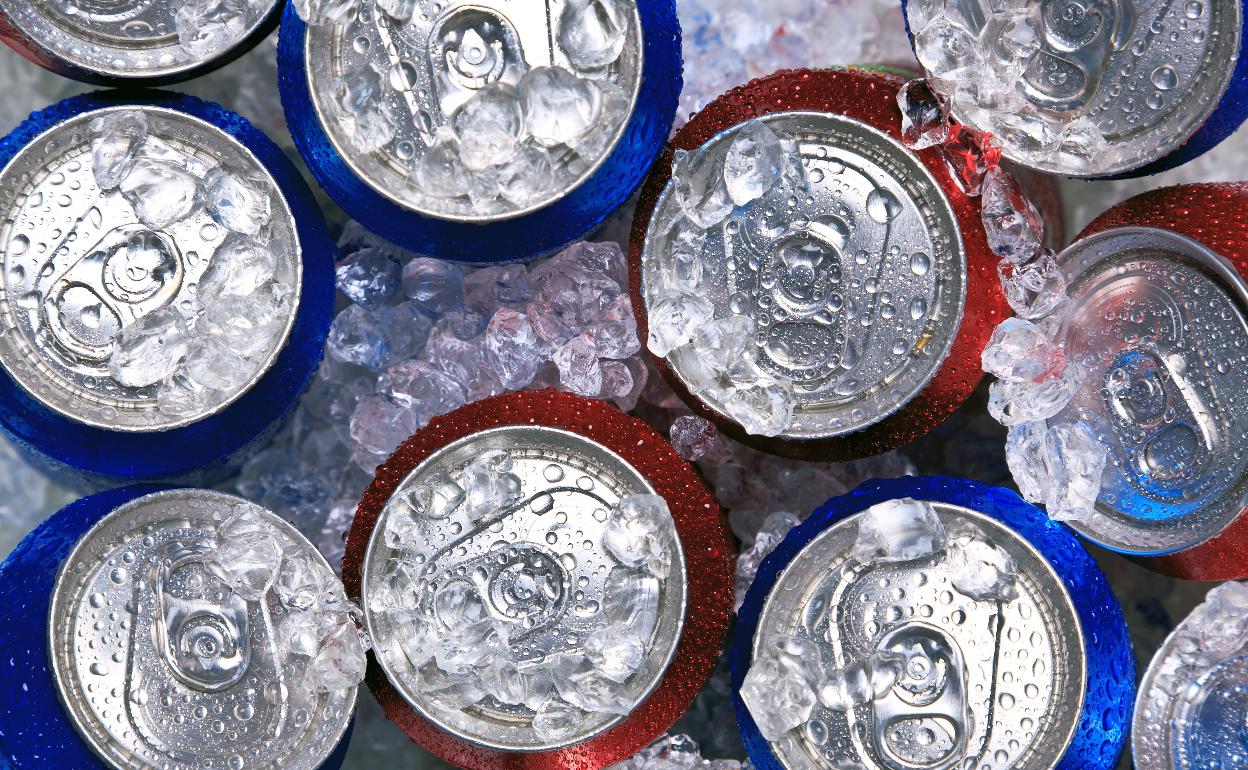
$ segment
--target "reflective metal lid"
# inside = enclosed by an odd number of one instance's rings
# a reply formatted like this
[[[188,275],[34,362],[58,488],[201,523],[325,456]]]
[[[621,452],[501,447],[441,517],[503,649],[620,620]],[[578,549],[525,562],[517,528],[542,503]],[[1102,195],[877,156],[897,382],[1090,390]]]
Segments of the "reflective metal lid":
[[[162,431],[194,422],[228,407],[266,373],[287,340],[298,310],[302,270],[299,241],[292,212],[263,164],[237,140],[204,120],[171,109],[136,105],[112,107],[79,114],[42,133],[20,150],[0,173],[0,245],[3,249],[0,307],[0,366],[47,408],[78,422],[117,431]],[[176,313],[190,324],[193,316],[201,319],[186,338],[203,337],[205,310],[222,314],[219,324],[239,319],[241,306],[214,301],[198,306],[199,283],[214,262],[219,276],[238,261],[236,248],[259,242],[272,260],[272,285],[285,291],[268,324],[241,335],[247,351],[231,350],[240,371],[213,383],[209,391],[161,390],[170,377],[151,385],[129,386],[110,375],[109,363],[121,334],[155,312]],[[189,215],[160,228],[142,224],[134,204],[117,188],[102,190],[93,171],[94,122],[138,113],[145,115],[154,167],[142,182],[150,192],[166,181],[165,168],[194,180],[193,209]],[[252,180],[267,198],[268,222],[260,232],[246,236],[232,232],[208,214],[203,183],[218,169],[232,169]],[[270,296],[261,288],[244,303],[245,309],[260,309]],[[162,205],[178,196],[151,193]]]
[[[786,768],[833,768],[856,764],[871,770],[907,770],[982,767],[1004,770],[1053,768],[1062,757],[1080,721],[1087,677],[1083,634],[1072,600],[1053,568],[1028,542],[1007,527],[966,507],[901,499],[894,504],[926,507],[930,528],[926,533],[886,503],[835,523],[804,547],[786,566],[764,602],[752,647],[752,667],[777,635],[799,636],[819,651],[813,664],[825,677],[809,720],[770,744],[775,756]],[[901,657],[890,686],[850,708],[831,708],[824,687],[855,664]],[[984,573],[997,578],[1010,577],[1011,583],[993,586]]]
[[[897,411],[925,387],[942,364],[960,328],[966,293],[966,257],[956,217],[941,187],[915,155],[889,135],[848,117],[819,112],[789,112],[769,115],[722,131],[695,152],[701,164],[722,166],[740,131],[761,120],[784,144],[788,163],[801,164],[797,186],[782,181],[706,230],[683,213],[675,173],[658,202],[643,246],[641,283],[644,305],[653,333],[658,303],[684,295],[703,297],[713,308],[712,320],[741,319],[745,357],[767,376],[792,382],[793,417],[778,435],[796,440],[839,437],[875,424]],[[747,427],[730,403],[736,382],[695,336],[693,343],[667,353],[665,360],[686,388],[718,413]],[[687,262],[698,261],[696,279],[688,277]]]
[[[1227,261],[1198,242],[1164,229],[1122,226],[1080,240],[1059,255],[1072,305],[1057,334],[1068,359],[1083,368],[1083,381],[1070,404],[1049,423],[1084,421],[1110,452],[1094,517],[1089,521],[1071,521],[1071,525],[1093,541],[1125,552],[1163,554],[1199,544],[1218,534],[1248,505],[1248,406],[1241,397],[1248,360],[1248,286]]]
[[[437,727],[473,744],[506,751],[545,751],[579,743],[618,724],[656,688],[675,654],[686,616],[687,578],[684,551],[665,504],[617,529],[615,515],[621,504],[659,502],[645,478],[606,447],[579,435],[548,427],[518,426],[489,429],[451,443],[424,460],[402,481],[386,505],[371,536],[363,568],[361,599],[378,662],[402,697]],[[620,550],[627,541],[638,547]]]
[[[198,770],[202,768],[317,768],[342,739],[353,713],[357,689],[317,690],[299,657],[290,655],[292,618],[317,612],[318,588],[329,586],[334,597],[341,597],[341,585],[324,559],[294,528],[275,515],[238,497],[202,490],[173,490],[146,495],[115,509],[85,535],[61,566],[52,598],[49,619],[49,650],[53,673],[64,706],[83,739],[110,765],[124,769]],[[221,526],[240,514],[247,516],[246,536],[272,537],[277,556],[253,561],[245,550],[236,550],[238,574],[269,576],[254,592],[232,580],[222,568]],[[233,530],[230,538],[236,546],[242,538]]]
[[[95,76],[120,79],[176,78],[228,53],[255,34],[274,10],[276,0],[234,0],[220,4],[199,0],[180,2],[172,0],[0,0],[0,13],[18,30],[18,34],[65,69],[82,70]]]
[[[635,0],[416,0],[409,19],[392,15],[406,5],[366,0],[348,21],[308,26],[305,43],[305,68],[314,107],[330,142],[354,173],[379,194],[416,213],[453,221],[486,222],[512,218],[548,206],[576,188],[599,168],[621,140],[637,98],[642,76],[643,32]],[[487,91],[501,98],[493,118],[477,125],[512,136],[503,146],[459,120],[465,106]],[[575,85],[561,83],[566,90],[528,99],[522,82],[536,67],[560,69]],[[470,174],[448,148],[453,138],[477,139],[483,166]],[[569,125],[588,121],[588,129],[564,142],[538,138],[533,126],[539,121],[556,136]],[[599,52],[604,36],[623,36]],[[560,117],[585,94],[589,102]]]

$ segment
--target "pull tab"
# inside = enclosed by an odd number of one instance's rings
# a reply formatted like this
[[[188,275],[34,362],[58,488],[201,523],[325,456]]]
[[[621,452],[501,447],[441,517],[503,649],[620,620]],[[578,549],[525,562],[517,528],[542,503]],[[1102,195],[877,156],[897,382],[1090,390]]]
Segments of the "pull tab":
[[[431,112],[449,118],[480,89],[492,83],[501,82],[516,85],[528,68],[519,37],[510,22],[499,14],[481,8],[461,7],[449,13],[433,26],[428,42],[429,62],[438,103]]]
[[[178,248],[170,237],[137,224],[119,226],[105,234],[86,256],[40,278],[37,289],[43,298],[42,315],[43,326],[59,348],[81,363],[103,365],[111,355],[119,332],[147,314],[172,302],[179,292],[185,276],[185,266]]]
[[[966,697],[965,666],[961,652],[955,641],[937,628],[912,622],[885,635],[877,647],[879,651],[901,655],[905,661],[901,674],[892,689],[873,703],[874,728],[873,737],[876,753],[887,767],[897,770],[941,770],[953,766],[964,757],[969,734],[970,719]]]
[[[468,572],[482,597],[487,599],[489,611],[500,620],[520,624],[525,634],[542,630],[556,625],[566,612],[569,598],[570,575],[557,556],[546,549],[530,544],[522,543],[496,549],[462,565]]]
[[[204,692],[216,692],[232,686],[244,676],[251,662],[250,630],[247,602],[216,577],[209,569],[200,549],[187,549],[154,567],[154,600],[156,604],[155,630],[158,649],[175,677],[189,688]],[[215,594],[224,596],[219,602],[207,597]]]
[[[1122,7],[1130,4],[1101,0],[1048,0],[1041,8],[1041,47],[1024,73],[1023,82],[1027,97],[1039,107],[1060,112],[1078,110],[1086,105],[1098,86],[1112,52],[1125,44],[1134,24],[1134,17]]]

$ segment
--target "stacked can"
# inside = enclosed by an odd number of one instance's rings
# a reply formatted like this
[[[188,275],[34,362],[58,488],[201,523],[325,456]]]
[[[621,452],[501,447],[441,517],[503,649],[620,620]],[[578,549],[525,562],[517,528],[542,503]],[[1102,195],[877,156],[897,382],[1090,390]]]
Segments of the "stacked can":
[[[343,572],[348,592],[361,598],[376,657],[366,680],[389,718],[428,750],[460,767],[484,770],[503,768],[601,768],[631,756],[662,734],[686,709],[711,672],[724,640],[731,601],[731,546],[716,503],[695,472],[650,426],[603,403],[545,390],[492,397],[434,419],[379,468],[349,534]]]
[[[631,235],[630,272],[638,325],[658,368],[689,406],[741,441],[775,453],[809,459],[851,459],[889,450],[921,436],[952,413],[980,381],[978,358],[993,326],[1005,316],[1004,301],[981,224],[978,201],[962,192],[935,149],[913,151],[904,146],[897,94],[905,79],[885,72],[846,69],[784,72],[750,83],[717,99],[679,131],[646,183]]]
[[[0,652],[13,669],[0,686],[0,763],[13,768],[279,767],[333,770],[341,765],[364,663],[364,649],[339,581],[316,548],[276,515],[236,497],[202,490],[130,487],[86,497],[55,514],[29,535],[0,566],[5,601],[0,606]]]
[[[486,262],[522,259],[549,253],[585,235],[631,197],[670,132],[681,82],[680,35],[673,0],[554,0],[381,3],[367,0],[359,3],[308,3],[302,19],[292,3],[284,17],[279,53],[282,101],[296,145],[323,188],[353,217],[374,232],[415,251],[457,261]]]
[[[1113,769],[1125,742],[1135,670],[1121,611],[1102,573],[1070,534],[1010,491],[945,477],[911,477],[865,484],[852,493],[831,500],[790,533],[763,562],[742,606],[730,656],[738,719],[751,760],[758,769],[853,766],[871,768],[964,767]]]
[[[1242,0],[1149,3],[1136,0],[1067,0],[987,6],[977,3],[946,5],[923,0],[901,1],[916,53],[934,89],[942,95],[952,116],[962,123],[992,134],[1008,158],[1039,170],[1075,177],[1141,176],[1176,167],[1204,153],[1234,133],[1248,115],[1248,58],[1243,51],[1248,19]]]
[[[0,142],[0,241],[4,248],[3,297],[0,301],[0,425],[45,467],[61,477],[90,484],[220,473],[240,456],[240,450],[271,435],[317,369],[333,308],[333,247],[309,189],[281,150],[242,118],[215,105],[185,97],[157,94],[134,98],[110,92],[71,98],[34,115]]]

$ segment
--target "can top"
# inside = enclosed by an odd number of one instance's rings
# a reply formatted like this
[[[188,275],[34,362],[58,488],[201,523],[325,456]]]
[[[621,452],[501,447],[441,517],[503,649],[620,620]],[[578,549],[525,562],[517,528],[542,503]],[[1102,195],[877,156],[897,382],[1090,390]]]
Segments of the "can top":
[[[363,3],[355,14],[308,26],[303,60],[313,105],[333,146],[358,177],[378,193],[405,208],[435,218],[466,222],[488,222],[518,217],[556,202],[591,176],[620,142],[638,97],[642,77],[643,29],[635,0],[419,0],[413,3]]]
[[[916,51],[935,88],[948,102],[955,119],[993,134],[1008,158],[1044,171],[1079,177],[1109,176],[1140,168],[1180,148],[1218,107],[1239,62],[1243,19],[1241,0],[1189,0],[1185,2],[1157,2],[1141,0],[1105,0],[1004,4],[959,3],[943,7],[925,0],[911,0],[904,4]]]
[[[224,55],[257,33],[274,11],[275,0],[232,0],[224,4],[200,0],[177,2],[170,0],[69,0],[65,2],[27,2],[23,0],[0,0],[0,13],[56,70],[84,71],[92,76],[113,79],[165,79],[189,76],[190,72]]]
[[[1132,725],[1132,754],[1137,770],[1195,770],[1214,766],[1230,757],[1243,755],[1243,715],[1248,709],[1248,634],[1245,624],[1248,613],[1248,586],[1236,581],[1216,586],[1202,603],[1172,631],[1154,656],[1140,684]]]
[[[649,349],[662,358],[689,392],[750,433],[798,439],[840,437],[877,423],[909,402],[937,373],[959,331],[966,297],[967,260],[957,219],[941,187],[918,157],[890,136],[853,118],[827,113],[794,110],[756,118],[723,130],[694,152],[677,156],[671,180],[661,194],[645,237],[641,265],[641,295],[649,327]]]
[[[267,168],[235,138],[208,122],[174,109],[139,105],[109,107],[81,113],[50,128],[23,146],[0,173],[0,242],[3,246],[4,293],[0,303],[0,365],[32,396],[52,410],[81,423],[116,431],[162,431],[191,423],[218,412],[234,402],[267,372],[288,338],[298,310],[302,276],[301,247],[292,212]]]
[[[405,477],[383,509],[364,558],[361,599],[379,663],[403,699],[441,729],[475,745],[506,751],[546,751],[582,742],[618,724],[654,691],[673,659],[685,620],[687,587],[684,551],[670,512],[645,477],[608,448],[580,434],[543,426],[510,426],[485,430],[450,443],[424,460]]]
[[[1081,421],[1089,426],[1109,451],[1093,518],[1069,522],[1082,534],[1105,546],[1130,553],[1164,554],[1202,543],[1218,534],[1248,506],[1248,408],[1237,395],[1248,360],[1248,286],[1227,260],[1196,241],[1169,230],[1144,227],[1116,227],[1079,240],[1058,256],[1072,303],[1056,334],[1067,359],[1081,367],[1082,380],[1072,400],[1050,423]]]
[[[49,612],[49,652],[57,688],[72,722],[93,751],[114,767],[188,770],[205,767],[250,767],[317,768],[339,743],[353,714],[358,681],[341,680],[342,660],[352,661],[362,675],[364,659],[355,623],[349,618],[341,585],[321,554],[291,526],[268,511],[236,497],[210,491],[182,489],[149,494],[122,505],[97,522],[60,566]]]
[[[750,680],[756,669],[780,672],[758,680],[786,678],[799,671],[816,695],[807,720],[768,741],[773,754],[785,768],[838,767],[847,760],[872,770],[993,766],[999,769],[1052,768],[1065,753],[1080,722],[1087,677],[1083,632],[1071,597],[1051,565],[1027,540],[997,521],[960,505],[901,498],[878,504],[833,524],[804,546],[784,568],[762,605],[741,696],[761,727],[769,720],[758,709],[778,709],[779,680],[769,689]]]

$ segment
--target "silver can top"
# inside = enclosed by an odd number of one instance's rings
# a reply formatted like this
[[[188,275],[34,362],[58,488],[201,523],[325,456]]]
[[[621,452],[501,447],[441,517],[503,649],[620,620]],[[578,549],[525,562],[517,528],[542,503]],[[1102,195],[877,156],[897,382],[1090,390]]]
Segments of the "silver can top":
[[[957,120],[992,133],[1008,158],[1044,171],[1079,177],[1112,175],[1139,168],[1178,149],[1213,114],[1229,84],[1240,57],[1242,13],[1240,0],[1046,0],[991,4],[968,0],[943,5],[930,0],[911,0],[906,7],[917,55]]]
[[[693,153],[678,155],[670,182],[660,197],[644,242],[641,279],[651,352],[663,357],[691,393],[751,433],[809,440],[841,436],[874,424],[900,409],[928,384],[946,357],[960,328],[966,292],[966,258],[955,214],[938,183],[916,156],[890,136],[853,119],[826,113],[792,112],[752,120],[721,132]]]
[[[194,422],[228,407],[266,373],[284,345],[298,312],[302,267],[294,216],[269,172],[245,146],[212,124],[179,111],[149,106],[123,106],[90,111],[64,121],[30,141],[0,172],[0,240],[4,259],[0,303],[0,364],[24,389],[50,409],[78,422],[117,431],[162,431]]]
[[[837,523],[816,537],[786,566],[763,604],[742,696],[760,726],[772,725],[771,748],[786,768],[826,768],[853,765],[875,770],[980,767],[1014,770],[1052,768],[1064,754],[1079,723],[1086,684],[1085,650],[1079,620],[1067,591],[1049,563],[1023,538],[998,522],[964,507],[904,499],[882,503]],[[807,719],[779,722],[792,698],[788,678],[800,674],[814,704]]]
[[[548,427],[494,428],[456,441],[426,459],[405,478],[381,513],[364,562],[362,599],[379,664],[403,698],[440,728],[470,743],[506,751],[543,751],[578,743],[611,728],[649,696],[672,661],[683,628],[687,596],[684,552],[667,506],[638,472],[604,446],[578,435]]]
[[[169,0],[0,0],[0,13],[35,47],[46,54],[56,63],[101,77],[119,79],[178,78],[224,55],[251,37],[273,12],[276,0],[191,0],[184,2]]]
[[[309,25],[305,42],[305,67],[314,107],[331,142],[356,175],[381,195],[416,213],[455,221],[488,222],[519,216],[554,203],[594,174],[620,141],[637,98],[642,76],[642,28],[635,0],[417,0],[407,3],[364,0],[353,13]]]
[[[1199,770],[1227,763],[1232,767],[1244,753],[1244,715],[1248,709],[1248,587],[1235,581],[1215,587],[1201,604],[1171,632],[1153,658],[1141,682],[1136,700],[1131,733],[1133,761],[1137,770]]]
[[[1072,302],[1056,334],[1067,359],[1080,367],[1082,379],[1073,399],[1049,424],[1083,421],[1109,450],[1095,512],[1089,519],[1071,520],[1071,525],[1094,541],[1119,550],[1136,553],[1168,553],[1201,543],[1218,534],[1248,505],[1248,443],[1248,407],[1238,396],[1248,362],[1248,287],[1231,264],[1201,244],[1168,230],[1123,226],[1079,240],[1058,256]]]
[[[364,660],[357,627],[347,614],[342,587],[322,555],[291,526],[268,511],[233,496],[201,490],[172,490],[143,496],[117,508],[94,526],[61,565],[51,602],[49,640],[52,669],[65,708],[82,737],[103,760],[120,769],[191,770],[201,768],[317,768],[341,740],[351,719]],[[344,679],[344,665],[357,670]]]

